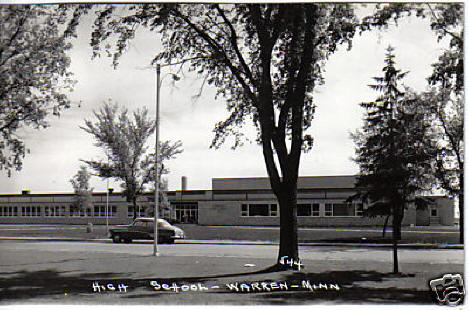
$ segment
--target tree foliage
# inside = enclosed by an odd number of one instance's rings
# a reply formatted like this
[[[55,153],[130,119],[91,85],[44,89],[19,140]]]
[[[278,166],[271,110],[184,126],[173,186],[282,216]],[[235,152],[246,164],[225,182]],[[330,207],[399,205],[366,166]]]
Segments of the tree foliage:
[[[70,181],[74,189],[75,195],[75,200],[73,204],[76,209],[80,210],[84,210],[92,201],[92,196],[93,188],[90,187],[89,182],[91,175],[87,169],[83,164],[75,175]]]
[[[448,39],[449,43],[433,66],[433,72],[428,78],[428,84],[432,88],[428,91],[420,94],[420,101],[425,107],[424,113],[431,116],[426,120],[432,125],[433,129],[426,141],[436,142],[437,152],[433,158],[434,174],[439,185],[450,195],[457,196],[458,200],[460,217],[460,243],[464,243],[464,195],[463,191],[464,183],[464,69],[464,7],[462,3],[441,3],[437,4],[392,4],[381,9],[377,14],[380,18],[369,17],[367,21],[375,25],[385,25],[390,15],[395,21],[407,14],[415,13],[419,17],[429,19],[431,28],[436,34],[439,41]]]
[[[66,19],[66,13],[56,6],[44,5],[1,5],[0,10],[0,17],[2,21],[0,25],[0,170],[5,169],[10,177],[12,169],[20,170],[22,166],[22,161],[28,150],[19,133],[22,128],[27,126],[36,129],[45,128],[48,124],[46,117],[50,114],[58,115],[62,109],[69,107],[70,103],[66,95],[74,83],[71,79],[71,74],[68,70],[70,60],[66,53],[72,46],[66,42],[66,35],[61,30]]]
[[[122,181],[123,194],[127,197],[128,201],[133,203],[135,218],[137,210],[137,198],[144,192],[147,185],[155,181],[155,153],[149,152],[148,140],[155,130],[156,122],[149,117],[147,108],[136,110],[130,116],[127,109],[119,109],[118,104],[105,103],[98,111],[94,111],[95,121],[85,120],[85,126],[81,128],[93,136],[96,141],[95,145],[103,149],[106,153],[108,158],[99,160],[84,160],[101,178],[112,178]],[[173,143],[169,141],[162,141],[159,146],[160,154],[159,175],[168,174],[168,169],[164,167],[163,162],[173,158],[182,151],[180,141]]]
[[[426,107],[425,114],[429,115],[434,129],[427,141],[437,141],[438,152],[433,158],[435,170],[434,175],[439,183],[449,194],[458,196],[460,217],[460,243],[464,243],[464,195],[463,191],[464,181],[464,148],[463,129],[464,111],[463,107],[464,97],[464,3],[392,3],[385,5],[379,6],[377,11],[371,16],[365,17],[360,30],[366,30],[374,28],[387,28],[391,22],[396,22],[405,17],[414,14],[418,17],[428,19],[431,29],[436,33],[438,41],[448,40],[448,47],[444,49],[437,61],[432,65],[433,71],[428,80],[431,90],[420,95],[421,101]]]
[[[360,105],[366,109],[366,113],[363,130],[353,136],[356,143],[356,161],[359,165],[360,171],[356,186],[359,190],[360,197],[363,201],[368,203],[367,214],[392,216],[393,235],[394,243],[401,238],[401,225],[405,208],[409,202],[415,202],[415,197],[423,191],[431,188],[431,160],[435,150],[423,147],[430,126],[425,121],[426,116],[420,112],[422,106],[418,103],[416,94],[401,86],[401,81],[407,73],[396,68],[394,59],[393,48],[388,47],[382,77],[373,77],[376,83],[368,86],[382,94],[375,101],[362,103]],[[398,262],[394,260],[394,272],[398,272]]]
[[[329,56],[334,53],[340,44],[346,44],[350,47],[357,23],[352,6],[344,3],[296,4],[185,4],[167,3],[135,5],[127,7],[109,5],[96,7],[97,15],[91,43],[98,56],[103,49],[112,56],[115,66],[127,48],[130,40],[134,38],[139,25],[160,33],[163,51],[157,54],[154,61],[169,64],[179,63],[183,67],[205,78],[207,83],[217,88],[217,96],[225,99],[230,116],[215,125],[212,147],[219,147],[229,135],[234,138],[234,148],[243,144],[243,134],[240,128],[251,121],[258,131],[257,140],[261,145],[271,186],[280,204],[280,248],[278,257],[285,256],[298,259],[296,210],[297,196],[297,181],[301,152],[312,148],[312,137],[305,132],[311,125],[315,108],[312,94],[316,85],[323,83],[324,65]]]

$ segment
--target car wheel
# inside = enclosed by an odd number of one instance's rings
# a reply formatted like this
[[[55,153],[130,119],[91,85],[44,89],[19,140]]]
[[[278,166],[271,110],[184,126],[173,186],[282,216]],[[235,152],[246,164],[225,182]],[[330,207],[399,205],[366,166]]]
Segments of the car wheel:
[[[169,244],[174,244],[175,240],[171,238],[172,239],[168,239],[167,242]]]
[[[119,235],[113,235],[113,236],[112,238],[114,243],[120,243],[122,241]]]
[[[124,239],[124,243],[131,243],[132,241],[132,239]]]

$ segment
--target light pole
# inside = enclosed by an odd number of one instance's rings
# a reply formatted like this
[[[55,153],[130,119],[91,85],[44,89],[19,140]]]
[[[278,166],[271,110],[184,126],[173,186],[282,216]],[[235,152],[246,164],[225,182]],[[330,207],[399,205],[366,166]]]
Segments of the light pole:
[[[109,196],[109,177],[106,178],[107,183],[106,188],[106,206],[105,210],[106,222],[106,233],[109,234],[108,219],[108,214]],[[108,150],[106,150],[107,160],[107,164],[109,167],[109,155]]]
[[[158,223],[159,209],[158,211],[159,205],[159,168],[158,170],[159,164],[159,123],[160,89],[160,64],[156,64],[156,120],[155,157],[155,195],[154,200],[155,198],[154,215],[154,239],[153,256],[159,256],[157,242],[158,244]]]

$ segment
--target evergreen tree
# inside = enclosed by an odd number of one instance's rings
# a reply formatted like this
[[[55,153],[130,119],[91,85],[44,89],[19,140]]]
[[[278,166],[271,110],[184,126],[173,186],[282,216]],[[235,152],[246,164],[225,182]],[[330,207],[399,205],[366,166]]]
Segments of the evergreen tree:
[[[369,205],[365,214],[374,214],[392,216],[394,254],[394,273],[398,273],[397,243],[401,238],[401,226],[405,208],[409,202],[416,202],[416,195],[430,188],[429,174],[431,170],[430,159],[433,154],[430,149],[421,147],[429,129],[425,119],[425,114],[419,112],[421,108],[417,100],[417,96],[400,85],[407,73],[395,68],[395,57],[392,47],[388,47],[383,69],[384,77],[373,77],[376,83],[368,86],[382,94],[374,101],[360,104],[366,109],[366,114],[363,131],[356,133],[353,137],[357,145],[356,152],[357,156],[355,160],[360,165],[360,173],[356,185],[359,190],[359,197]]]

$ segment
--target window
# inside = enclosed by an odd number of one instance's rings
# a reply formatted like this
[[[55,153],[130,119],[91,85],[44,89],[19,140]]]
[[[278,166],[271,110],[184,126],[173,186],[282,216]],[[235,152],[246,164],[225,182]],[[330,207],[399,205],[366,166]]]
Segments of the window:
[[[362,216],[363,214],[363,206],[362,204],[350,203],[331,203],[329,204],[325,204],[325,216],[334,216],[338,217],[347,216]]]
[[[267,204],[250,204],[249,207],[249,216],[269,216],[269,205]]]
[[[248,205],[246,204],[242,204],[241,209],[241,216],[245,217],[248,216]]]
[[[277,204],[242,204],[241,207],[241,215],[242,217],[253,216],[278,216],[278,208]]]
[[[136,217],[145,217],[145,210],[143,207],[137,206],[137,212]],[[133,218],[134,212],[134,207],[132,206],[128,206],[128,216],[129,218]],[[109,212],[111,212],[111,207],[109,207]],[[116,211],[114,211],[114,215],[112,216],[115,216]],[[114,205],[113,208],[115,208],[116,207]],[[115,210],[117,209],[113,209]],[[111,216],[110,214],[109,216]]]
[[[146,228],[147,227],[147,223],[142,221],[136,221],[133,226],[142,228]]]
[[[316,217],[320,216],[320,209],[319,204],[316,203],[312,205],[312,216]]]
[[[277,216],[278,214],[278,208],[277,204],[270,204],[270,216]]]
[[[20,216],[33,217],[37,217],[41,216],[41,207],[37,206],[28,206],[26,207],[22,207],[21,210]],[[18,210],[17,209],[16,214],[18,214]],[[15,212],[13,209],[12,212]]]
[[[108,212],[108,216],[111,217],[116,217],[117,215],[117,207],[114,205],[110,206],[109,207]]]
[[[105,215],[105,206],[94,206],[94,217],[105,217],[106,213]]]
[[[333,216],[354,216],[355,214],[354,204],[340,203],[336,203],[338,204],[333,204]]]
[[[431,208],[431,215],[429,216],[433,217],[437,217],[438,215],[437,209],[435,208]]]
[[[87,211],[77,206],[70,206],[70,215],[73,217],[85,217]],[[89,210],[91,209],[89,208],[88,208]]]
[[[9,217],[18,216],[18,207],[9,207],[4,206],[0,207],[0,216],[5,217]]]
[[[362,203],[358,203],[357,205],[356,203],[356,211],[355,215],[361,217],[363,216],[363,205]]]
[[[297,204],[297,216],[311,216],[312,214],[312,208],[311,204]]]

